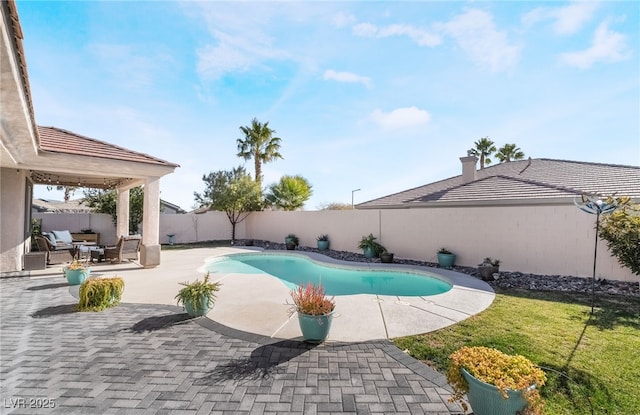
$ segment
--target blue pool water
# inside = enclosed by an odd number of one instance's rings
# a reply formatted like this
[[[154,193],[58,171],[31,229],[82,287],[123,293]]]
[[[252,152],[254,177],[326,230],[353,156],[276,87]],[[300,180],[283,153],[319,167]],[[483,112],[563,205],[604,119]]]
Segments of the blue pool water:
[[[213,274],[218,273],[269,274],[282,280],[291,290],[298,285],[305,285],[309,282],[322,285],[327,295],[374,294],[383,295],[410,296],[427,296],[443,293],[451,289],[451,284],[425,273],[381,270],[372,270],[361,268],[349,268],[336,266],[332,264],[323,265],[306,258],[293,255],[279,254],[240,254],[228,256],[213,260],[206,265],[206,270]]]

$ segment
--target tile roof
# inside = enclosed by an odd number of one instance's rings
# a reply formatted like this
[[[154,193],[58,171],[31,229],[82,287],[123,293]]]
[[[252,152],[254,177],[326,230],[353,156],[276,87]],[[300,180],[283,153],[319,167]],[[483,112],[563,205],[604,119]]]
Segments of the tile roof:
[[[415,207],[441,204],[490,203],[513,201],[520,201],[524,203],[554,199],[571,199],[584,193],[606,195],[616,194],[629,196],[635,199],[640,199],[640,167],[540,158],[502,163],[476,171],[476,180],[464,184],[461,175],[358,204],[356,208]]]
[[[147,154],[137,152],[130,150],[92,138],[84,136],[62,129],[51,127],[38,126],[38,130],[40,141],[40,147],[42,151],[70,154],[102,158],[145,163],[175,167],[179,167],[179,165],[153,157]]]

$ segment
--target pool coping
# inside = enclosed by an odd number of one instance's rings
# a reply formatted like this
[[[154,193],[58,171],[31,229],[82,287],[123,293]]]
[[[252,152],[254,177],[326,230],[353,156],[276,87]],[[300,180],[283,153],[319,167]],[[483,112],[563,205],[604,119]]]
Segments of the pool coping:
[[[441,294],[419,297],[364,294],[336,296],[336,317],[333,322],[328,341],[338,343],[383,340],[424,333],[440,329],[466,319],[486,309],[494,300],[495,294],[492,288],[484,281],[450,270],[415,265],[371,262],[358,262],[339,260],[319,253],[303,251],[262,250],[259,247],[235,252],[225,252],[207,257],[198,272],[206,272],[206,263],[219,257],[256,253],[305,257],[317,263],[338,266],[353,269],[368,269],[402,271],[423,274],[444,280],[452,284],[451,290]],[[276,277],[266,274],[225,273],[212,275],[220,282],[225,293],[220,292],[214,309],[208,313],[207,317],[229,328],[281,340],[301,340],[301,335],[295,315],[289,316],[288,310],[291,306],[288,289]]]

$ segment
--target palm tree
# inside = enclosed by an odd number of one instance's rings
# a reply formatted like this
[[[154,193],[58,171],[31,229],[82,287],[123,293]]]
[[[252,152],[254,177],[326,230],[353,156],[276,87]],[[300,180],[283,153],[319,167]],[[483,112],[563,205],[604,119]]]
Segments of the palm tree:
[[[281,139],[273,136],[274,130],[268,128],[268,122],[262,124],[255,118],[251,121],[251,126],[241,126],[240,129],[245,135],[245,139],[237,139],[238,152],[237,156],[248,160],[253,158],[255,165],[255,180],[261,187],[262,177],[262,164],[270,162],[278,158],[283,158],[279,152]]]
[[[491,141],[488,137],[484,137],[474,143],[475,148],[470,149],[468,153],[472,155],[476,156],[480,158],[480,168],[484,170],[485,164],[491,164],[491,159],[488,157],[495,152],[496,152],[496,148],[493,141]]]
[[[293,211],[302,208],[304,204],[311,196],[313,192],[311,184],[303,177],[298,175],[294,176],[284,175],[279,182],[270,186],[268,193],[265,198],[267,203],[278,208],[288,211]]]
[[[496,156],[501,162],[509,162],[512,160],[522,160],[525,156],[521,149],[514,144],[505,144],[503,147],[499,148],[497,154],[496,152]]]

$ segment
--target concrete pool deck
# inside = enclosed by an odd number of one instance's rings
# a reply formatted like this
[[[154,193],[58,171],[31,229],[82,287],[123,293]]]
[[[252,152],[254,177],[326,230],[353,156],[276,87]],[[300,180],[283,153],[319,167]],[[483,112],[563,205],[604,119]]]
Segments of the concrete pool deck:
[[[454,324],[486,309],[494,301],[495,294],[489,285],[478,279],[449,270],[396,264],[364,263],[339,261],[320,254],[300,251],[273,251],[271,252],[304,255],[317,260],[354,267],[373,267],[380,269],[423,271],[448,280],[454,287],[446,293],[424,297],[371,295],[367,294],[336,296],[336,312],[327,342],[358,342],[393,338],[430,332]],[[302,339],[296,316],[288,317],[291,302],[290,291],[279,279],[265,274],[211,274],[212,280],[221,282],[221,289],[218,293],[215,307],[207,314],[207,318],[230,328],[275,339]],[[144,269],[134,264],[97,264],[91,268],[94,276],[120,276],[126,281],[122,303],[175,305],[175,295],[181,287],[178,283],[203,278],[205,261],[221,256],[237,253],[262,251],[256,248],[242,248],[223,247],[162,251],[162,263],[154,269]],[[32,272],[32,277],[50,275],[55,269]]]

